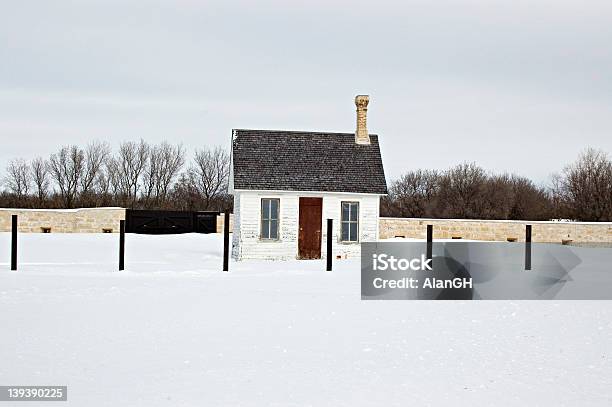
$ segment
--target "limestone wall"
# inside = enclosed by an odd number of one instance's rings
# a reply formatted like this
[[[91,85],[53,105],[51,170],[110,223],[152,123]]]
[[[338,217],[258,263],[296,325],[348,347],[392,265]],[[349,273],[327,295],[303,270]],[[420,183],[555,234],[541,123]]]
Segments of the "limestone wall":
[[[434,238],[445,239],[458,238],[475,240],[498,241],[516,240],[520,242],[525,240],[525,225],[532,224],[532,242],[560,243],[564,241],[571,241],[575,243],[601,242],[612,243],[612,223],[582,222],[523,221],[465,220],[426,219],[410,218],[380,218],[379,227],[380,239],[397,237],[418,238],[426,238],[426,225],[433,224]]]
[[[434,239],[450,239],[454,237],[473,240],[500,241],[515,240],[524,241],[526,224],[532,224],[532,238],[534,242],[550,242],[559,243],[565,240],[577,243],[612,243],[612,223],[580,222],[511,221],[468,220],[421,219],[415,218],[379,218],[379,235],[381,239],[397,237],[416,238],[426,238],[426,224],[434,225]],[[11,228],[11,214],[19,215],[19,232],[42,233],[44,228],[49,229],[51,233],[101,233],[106,230],[116,234],[119,229],[119,221],[125,218],[125,208],[90,208],[88,209],[54,210],[18,209],[0,209],[0,232],[8,232]],[[217,218],[217,233],[223,233],[224,217],[222,213]],[[233,230],[233,214],[230,214],[230,231]]]
[[[0,208],[0,232],[9,232],[11,228],[11,215],[18,215],[19,232],[26,233],[40,233],[49,228],[51,233],[102,233],[109,230],[117,234],[119,230],[119,221],[125,219],[125,208],[94,208],[49,210],[35,209],[8,209]],[[224,221],[224,214],[217,216],[217,233],[223,233]],[[233,227],[233,214],[230,214],[230,233]]]
[[[11,230],[11,215],[18,214],[18,228],[19,232],[35,233],[40,233],[49,228],[51,233],[101,233],[105,231],[110,231],[117,234],[119,230],[119,221],[125,218],[125,209],[121,208],[88,208],[86,209],[56,210],[16,209],[0,209],[0,232],[7,232]]]
[[[224,217],[224,213],[219,214],[217,217],[216,229],[217,233],[223,233],[224,229],[224,223],[225,218]],[[229,230],[231,234],[233,231],[234,214],[230,214]]]

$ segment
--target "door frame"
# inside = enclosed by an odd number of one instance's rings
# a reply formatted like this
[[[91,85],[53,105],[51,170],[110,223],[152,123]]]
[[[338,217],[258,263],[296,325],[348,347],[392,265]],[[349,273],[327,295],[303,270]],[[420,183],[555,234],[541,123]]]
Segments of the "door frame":
[[[301,214],[301,203],[302,199],[318,200],[320,203],[319,207],[320,211],[320,215],[319,230],[320,230],[317,248],[318,253],[318,257],[314,257],[313,259],[322,259],[322,242],[323,220],[323,196],[298,196],[297,237],[297,259],[307,259],[300,256],[300,238],[301,226],[300,222]]]

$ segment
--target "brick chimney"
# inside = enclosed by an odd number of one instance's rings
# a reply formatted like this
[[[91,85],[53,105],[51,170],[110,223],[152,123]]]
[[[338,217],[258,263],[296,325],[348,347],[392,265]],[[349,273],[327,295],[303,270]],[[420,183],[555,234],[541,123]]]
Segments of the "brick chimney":
[[[357,126],[355,134],[355,142],[358,144],[370,144],[370,140],[367,128],[367,108],[369,101],[369,95],[357,95],[355,98],[355,102],[357,109]]]

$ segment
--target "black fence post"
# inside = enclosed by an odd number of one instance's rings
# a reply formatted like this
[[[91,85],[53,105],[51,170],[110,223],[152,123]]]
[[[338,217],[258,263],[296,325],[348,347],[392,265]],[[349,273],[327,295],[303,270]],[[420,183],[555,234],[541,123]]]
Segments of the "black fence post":
[[[532,258],[532,225],[526,225],[525,249],[525,270],[531,270],[532,266],[531,262]]]
[[[223,271],[229,271],[229,231],[230,215],[229,211],[225,211],[224,218],[224,238],[223,267]]]
[[[12,219],[11,240],[11,270],[16,272],[17,268],[17,247],[18,219],[17,215],[12,215]]]
[[[427,259],[432,259],[433,255],[433,225],[427,225],[427,253],[426,255]]]
[[[125,247],[125,220],[120,220],[120,234],[119,261],[119,271],[123,271],[124,269]]]
[[[327,219],[327,237],[326,241],[327,245],[326,258],[326,271],[332,271],[333,249],[332,250],[333,228],[333,219]]]

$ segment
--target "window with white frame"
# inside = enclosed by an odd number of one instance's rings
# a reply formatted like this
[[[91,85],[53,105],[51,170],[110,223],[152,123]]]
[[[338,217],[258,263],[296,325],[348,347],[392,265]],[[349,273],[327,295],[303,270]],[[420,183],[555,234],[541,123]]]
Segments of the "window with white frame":
[[[342,202],[341,205],[342,206],[341,213],[341,237],[342,241],[347,242],[357,242],[358,238],[359,220],[359,202]]]
[[[279,199],[262,198],[261,203],[261,239],[270,240],[278,240],[278,228],[279,206]]]

